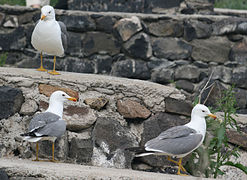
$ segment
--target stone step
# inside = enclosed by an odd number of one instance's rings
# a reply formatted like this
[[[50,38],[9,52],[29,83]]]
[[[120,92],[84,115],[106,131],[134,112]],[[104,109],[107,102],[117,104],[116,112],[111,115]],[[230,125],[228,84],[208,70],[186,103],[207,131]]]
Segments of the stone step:
[[[61,163],[43,162],[37,162],[28,160],[20,159],[9,159],[3,158],[5,159],[0,159],[0,169],[4,168],[7,173],[9,177],[37,177],[40,179],[64,179],[68,180],[69,179],[92,180],[115,180],[119,179],[124,180],[202,180],[206,180],[206,178],[195,177],[189,176],[167,175],[167,174],[156,173],[137,171],[126,169],[118,169],[97,167],[80,165],[76,164]]]

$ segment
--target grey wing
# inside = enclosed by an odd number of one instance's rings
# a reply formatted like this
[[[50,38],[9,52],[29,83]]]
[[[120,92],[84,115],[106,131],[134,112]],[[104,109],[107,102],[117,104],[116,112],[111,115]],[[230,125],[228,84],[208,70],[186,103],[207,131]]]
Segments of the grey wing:
[[[191,133],[196,133],[196,131],[195,130],[190,128],[186,126],[176,126],[171,128],[170,128],[160,134],[157,138],[161,139],[170,138],[175,138],[184,136],[188,136]]]
[[[62,42],[64,49],[66,49],[68,44],[68,34],[67,29],[64,23],[60,21],[58,21],[59,27],[60,25],[61,32],[61,36]]]
[[[36,133],[38,133],[42,136],[48,136],[59,137],[63,135],[66,129],[66,124],[64,120],[58,120],[60,121],[53,122],[46,125],[36,131]]]
[[[153,139],[152,139],[145,144],[145,149],[148,150],[154,150],[152,151],[162,152],[175,155],[179,155],[188,153],[192,151],[198,146],[201,141],[203,137],[203,135],[198,133],[193,129],[189,128],[185,126],[178,126],[167,130],[162,133],[157,137]]]
[[[152,144],[149,145],[145,147],[146,150],[150,150],[158,152],[161,152],[174,155],[179,155],[186,154],[192,151],[198,146],[201,141],[203,137],[201,134],[194,134],[184,137],[172,139],[165,139],[161,140],[157,139],[153,139]]]
[[[61,118],[57,115],[49,112],[43,112],[45,113],[40,113],[34,116],[29,125],[29,127],[28,131],[31,132],[35,131],[40,128],[44,127],[45,125],[59,120]]]

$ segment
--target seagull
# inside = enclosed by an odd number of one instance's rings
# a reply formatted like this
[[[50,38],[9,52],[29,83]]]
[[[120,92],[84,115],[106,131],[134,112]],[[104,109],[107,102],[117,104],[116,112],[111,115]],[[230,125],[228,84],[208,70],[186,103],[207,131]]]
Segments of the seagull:
[[[196,149],[202,144],[205,137],[206,131],[206,123],[205,116],[209,116],[215,119],[216,118],[205,105],[198,104],[192,109],[191,116],[191,121],[184,125],[180,126],[176,126],[168,129],[155,138],[150,140],[145,143],[144,147],[137,147],[127,148],[127,150],[133,151],[136,153],[135,157],[139,157],[151,155],[167,155],[168,160],[178,165],[178,170],[177,175],[183,175],[179,170],[186,172],[185,168],[182,165],[182,158],[189,154]],[[171,157],[179,158],[179,161],[174,161]]]
[[[40,53],[41,63],[40,68],[36,69],[39,71],[47,71],[43,66],[43,58],[42,53],[45,53],[49,55],[54,55],[54,61],[53,70],[49,72],[49,73],[53,75],[57,75],[61,74],[55,71],[55,67],[56,61],[56,56],[62,56],[64,53],[65,48],[67,47],[67,43],[68,35],[66,27],[64,23],[60,21],[56,21],[54,8],[51,6],[47,5],[41,8],[41,18],[36,25],[33,31],[31,39],[31,43],[35,49],[39,51]]]
[[[35,161],[39,161],[38,157],[38,153],[39,147],[38,142],[42,140],[48,140],[52,141],[52,162],[55,162],[54,155],[54,143],[56,139],[56,138],[60,137],[65,133],[66,127],[66,122],[62,119],[63,109],[63,103],[68,100],[73,101],[77,101],[77,99],[73,97],[71,97],[64,92],[62,91],[56,91],[51,94],[49,102],[49,106],[47,110],[34,116],[29,125],[29,128],[27,133],[21,134],[21,136],[25,136],[22,138],[30,142],[36,142],[36,157]]]

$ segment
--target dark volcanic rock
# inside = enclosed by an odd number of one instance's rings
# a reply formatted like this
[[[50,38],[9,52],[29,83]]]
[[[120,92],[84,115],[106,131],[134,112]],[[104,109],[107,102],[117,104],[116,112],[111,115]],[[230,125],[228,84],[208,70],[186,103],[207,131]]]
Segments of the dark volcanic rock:
[[[147,24],[148,30],[150,33],[156,36],[162,36],[166,37],[170,36],[175,37],[181,37],[183,35],[183,31],[184,31],[182,22],[167,20],[159,20],[161,21],[154,22]]]
[[[83,15],[75,15],[72,14],[64,16],[66,15],[57,16],[57,20],[62,21],[66,26],[68,30],[73,31],[82,32],[91,31],[96,29],[96,25],[94,21],[90,16],[86,15],[82,16]]]
[[[176,86],[177,88],[182,89],[188,92],[192,93],[194,89],[194,87],[193,83],[189,82],[191,81],[183,80],[179,80],[177,81],[176,82]]]
[[[111,56],[107,55],[95,55],[91,58],[89,59],[92,59],[94,61],[95,65],[96,72],[94,73],[103,74],[109,74],[111,72],[113,60]]]
[[[228,34],[236,32],[238,24],[241,23],[235,18],[227,18],[229,19],[224,19],[216,22],[212,24],[213,30],[213,35],[221,35]]]
[[[94,67],[93,63],[85,59],[80,59],[82,60],[75,58],[68,58],[64,63],[65,65],[64,70],[71,72],[88,73],[93,73],[94,71]]]
[[[111,35],[101,32],[87,32],[85,37],[83,40],[83,46],[84,52],[86,56],[93,55],[91,54],[102,52],[112,55],[119,53],[120,49],[120,47],[117,41]]]
[[[0,179],[3,180],[9,180],[8,176],[5,170],[4,169],[0,169]]]
[[[0,119],[7,118],[10,116],[14,115],[17,112],[19,112],[24,101],[24,98],[21,90],[19,89],[9,87],[5,86],[1,86],[3,87],[0,87]]]
[[[132,154],[128,151],[123,150],[128,147],[130,147],[137,146],[137,142],[134,136],[126,129],[122,126],[121,126],[119,122],[113,119],[104,117],[99,117],[97,120],[92,134],[94,147],[96,147],[99,153],[100,151],[101,153],[98,157],[94,157],[94,161],[96,162],[103,163],[102,161],[108,162],[119,167],[126,168],[130,168],[131,166]]]
[[[5,18],[5,14],[1,13],[0,14],[0,26],[1,26]]]
[[[237,145],[246,150],[247,150],[247,143],[246,138],[247,140],[247,134],[243,132],[240,133],[234,130],[228,130],[226,133],[228,139],[228,143],[229,142],[233,144]]]
[[[152,48],[150,43],[150,39],[148,35],[144,33],[140,33],[134,36],[129,40],[125,43],[124,44],[124,48],[128,53],[131,56],[137,58],[147,59],[147,58],[151,57],[152,53]]]
[[[192,49],[191,45],[187,44],[186,42],[176,38],[154,38],[152,44],[153,51],[155,56],[159,58],[165,58],[173,60],[181,59],[185,59],[189,57],[191,57],[190,56]]]
[[[245,109],[247,106],[247,90],[244,90],[239,88],[235,88],[234,90],[236,101],[237,107],[240,109]]]
[[[200,21],[190,20],[189,21],[185,23],[184,36],[187,41],[190,41],[196,38],[206,38],[210,37],[211,33],[212,33],[212,29],[211,25]]]
[[[151,79],[154,83],[155,82],[163,84],[171,83],[174,79],[174,69],[172,69],[168,67],[169,68],[162,66],[154,69],[153,70],[151,75]]]
[[[181,66],[176,69],[175,74],[175,80],[189,80],[193,82],[198,82],[200,79],[201,71],[196,67],[192,65],[183,65],[185,66]]]
[[[188,116],[192,115],[191,114],[191,112],[193,107],[191,103],[183,100],[179,100],[171,98],[167,98],[165,101],[166,108],[165,111],[168,112],[174,113],[176,114],[180,114]]]
[[[246,41],[242,41],[244,42],[241,42],[237,44],[235,44],[232,48],[230,52],[229,58],[231,61],[235,61],[239,63],[238,64],[246,65],[247,63],[247,43]]]
[[[69,33],[68,36],[69,36],[68,40],[69,44],[68,42],[68,48],[67,46],[66,52],[71,55],[83,56],[83,52],[82,43],[84,37],[85,36],[79,33],[71,32],[67,32]]]
[[[130,17],[132,18],[124,18],[118,21],[114,26],[115,31],[122,41],[126,41],[130,39],[133,35],[142,30],[141,22],[140,21],[138,17],[134,16]]]
[[[116,19],[110,16],[104,16],[102,17],[101,17],[95,20],[96,22],[96,29],[102,31],[109,33],[111,33],[113,29],[113,27],[116,21]]]
[[[209,87],[214,81],[215,83],[215,85],[208,89],[204,89],[206,90],[202,93],[201,99],[201,103],[202,103],[209,107],[217,107],[217,103],[220,97],[221,98],[223,95],[224,90],[226,90],[226,89],[222,84],[222,83],[216,80],[216,81],[211,80],[208,84]],[[206,80],[205,81],[205,82],[201,84],[200,89],[201,89],[205,86]],[[206,104],[204,101],[207,99]],[[211,91],[210,93],[209,95],[209,91]],[[212,91],[211,89],[212,87]],[[198,92],[200,92],[199,90]]]
[[[233,70],[231,82],[236,85],[236,87],[244,88],[247,89],[247,68],[244,66],[236,68],[233,69]]]
[[[227,38],[221,37],[211,37],[208,39],[198,39],[194,40],[191,42],[193,46],[192,57],[194,59],[198,61],[211,62],[223,63],[227,61],[228,61],[228,56],[231,48],[231,44],[229,40]]]
[[[150,78],[150,72],[147,66],[146,62],[139,60],[136,61],[132,59],[128,59],[126,60],[118,61],[114,63],[111,74],[115,76],[133,78],[139,79],[143,79],[145,80]]]
[[[82,139],[74,137],[71,140],[69,149],[69,153],[68,156],[73,159],[78,163],[87,163],[91,162],[91,158],[93,153],[93,143],[91,139]]]
[[[4,32],[4,34],[0,29],[0,49],[5,50],[21,50],[25,47],[26,43],[26,38],[25,34],[24,29],[23,27],[19,27],[14,30],[9,31],[8,33]]]
[[[67,156],[68,158],[69,146],[66,134],[61,137],[56,139],[55,144],[55,158],[57,158],[59,160],[66,160]],[[41,141],[39,144],[39,157],[47,159],[51,159],[52,155],[52,142],[50,141]],[[36,149],[35,143],[33,143],[32,146],[33,146],[33,150]]]

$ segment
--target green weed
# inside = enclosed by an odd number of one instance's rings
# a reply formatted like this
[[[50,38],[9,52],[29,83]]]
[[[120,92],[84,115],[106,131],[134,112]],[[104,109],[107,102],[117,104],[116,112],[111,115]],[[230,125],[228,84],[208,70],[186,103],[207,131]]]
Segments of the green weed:
[[[195,176],[201,176],[204,174],[205,177],[211,177],[216,178],[220,175],[223,175],[224,173],[220,168],[223,166],[233,166],[241,170],[247,174],[247,167],[239,163],[235,163],[231,161],[232,157],[235,157],[236,159],[240,158],[239,151],[239,147],[233,147],[228,143],[228,139],[226,135],[226,130],[232,128],[230,129],[235,129],[239,132],[239,128],[236,121],[232,116],[236,114],[236,101],[233,89],[232,87],[224,91],[220,99],[218,100],[216,109],[211,111],[213,112],[217,111],[223,112],[223,119],[221,122],[216,120],[210,119],[207,120],[207,133],[203,145],[193,152],[189,160],[186,165],[187,168],[190,173]]]

